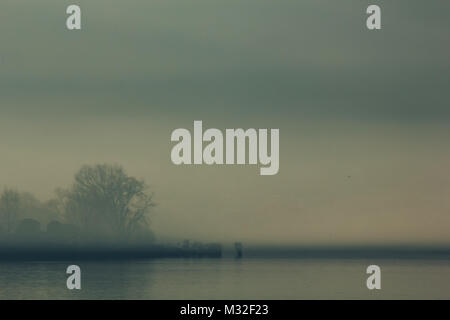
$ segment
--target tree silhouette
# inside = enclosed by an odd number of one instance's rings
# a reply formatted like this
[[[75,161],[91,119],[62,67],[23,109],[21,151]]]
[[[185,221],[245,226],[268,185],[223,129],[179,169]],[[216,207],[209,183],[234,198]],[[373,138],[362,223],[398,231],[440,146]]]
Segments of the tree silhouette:
[[[17,223],[19,217],[20,205],[20,196],[18,192],[11,189],[6,188],[3,192],[0,197],[0,215],[2,222],[2,224],[6,226],[6,233],[12,233]]]
[[[75,174],[75,182],[69,190],[60,190],[59,195],[67,218],[70,222],[80,226],[82,230],[98,233],[103,233],[115,236],[129,236],[137,230],[147,226],[147,216],[154,204],[152,194],[147,193],[147,187],[144,181],[128,176],[122,167],[115,165],[102,164],[104,165],[84,166]]]

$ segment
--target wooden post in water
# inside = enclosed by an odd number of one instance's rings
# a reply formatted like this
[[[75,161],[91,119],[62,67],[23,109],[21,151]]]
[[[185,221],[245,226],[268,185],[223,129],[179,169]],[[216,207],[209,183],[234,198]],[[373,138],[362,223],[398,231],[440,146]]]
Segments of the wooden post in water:
[[[237,259],[241,259],[243,255],[242,243],[240,242],[235,242],[234,247],[235,245],[235,256]]]

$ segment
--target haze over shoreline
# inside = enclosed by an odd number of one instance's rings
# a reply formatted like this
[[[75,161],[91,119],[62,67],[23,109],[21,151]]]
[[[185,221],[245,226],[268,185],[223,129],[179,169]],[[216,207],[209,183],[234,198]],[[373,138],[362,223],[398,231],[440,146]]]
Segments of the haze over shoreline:
[[[0,51],[0,148],[1,152],[0,188],[7,187],[34,194],[42,203],[53,198],[55,188],[69,186],[76,171],[84,164],[109,163],[122,165],[130,175],[144,180],[154,192],[158,204],[151,216],[151,227],[161,241],[189,239],[224,243],[238,241],[249,245],[261,243],[311,245],[344,244],[450,244],[450,147],[450,87],[449,0],[428,2],[420,0],[378,1],[383,9],[383,30],[371,32],[365,26],[366,10],[371,1],[264,0],[230,1],[222,4],[201,0],[128,1],[112,0],[83,1],[83,30],[71,32],[65,28],[65,11],[70,1],[2,1],[0,25],[3,36]],[[280,172],[273,176],[258,177],[253,166],[176,166],[170,161],[171,135],[174,129],[190,127],[195,119],[202,119],[209,128],[278,128],[280,132]]]

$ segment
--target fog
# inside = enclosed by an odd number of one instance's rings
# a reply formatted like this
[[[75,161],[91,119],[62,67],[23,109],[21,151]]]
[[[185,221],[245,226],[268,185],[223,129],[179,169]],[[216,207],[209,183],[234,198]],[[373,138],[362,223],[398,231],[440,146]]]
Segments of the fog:
[[[83,30],[74,32],[65,29],[65,9],[71,2],[14,0],[0,3],[0,147],[1,153],[0,186],[30,193],[43,203],[56,197],[55,189],[71,187],[75,173],[83,166],[107,163],[121,165],[130,176],[144,180],[154,194],[155,207],[149,214],[149,227],[159,241],[193,239],[204,241],[308,245],[423,244],[448,244],[450,240],[450,151],[448,147],[450,135],[450,59],[448,1],[377,1],[382,9],[382,30],[373,33],[365,28],[365,10],[369,1],[228,1],[224,2],[198,1],[78,1],[82,9]],[[192,128],[193,120],[202,120],[205,128],[280,128],[280,170],[276,176],[260,176],[258,166],[174,166],[170,160],[170,133],[177,128]]]

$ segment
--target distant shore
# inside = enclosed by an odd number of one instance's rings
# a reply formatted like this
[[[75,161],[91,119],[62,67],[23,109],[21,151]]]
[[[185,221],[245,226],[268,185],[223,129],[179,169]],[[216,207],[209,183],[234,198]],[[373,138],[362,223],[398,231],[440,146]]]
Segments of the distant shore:
[[[224,256],[221,244],[206,244],[201,247],[195,247],[185,248],[172,245],[159,244],[142,246],[120,245],[113,246],[109,245],[91,245],[65,246],[61,245],[43,246],[38,244],[34,245],[11,245],[0,244],[0,261],[21,261],[82,260],[131,260],[165,258],[221,258]],[[411,247],[391,246],[327,247],[321,247],[255,246],[245,248],[243,258],[254,258],[281,259],[285,258],[298,259],[446,259],[450,259],[450,247]],[[228,257],[234,257],[231,253]]]
[[[5,260],[69,260],[129,260],[140,259],[163,258],[222,258],[222,249],[220,245],[212,244],[196,248],[181,248],[176,246],[166,245],[148,245],[144,246],[138,245],[133,246],[129,245],[80,245],[74,246],[70,245],[66,246],[56,245],[47,246],[37,245],[12,245],[4,246],[0,245],[0,261]]]
[[[256,246],[247,249],[245,256],[256,258],[293,258],[316,259],[407,259],[450,259],[450,246],[401,246],[388,245],[384,246],[292,246]]]

